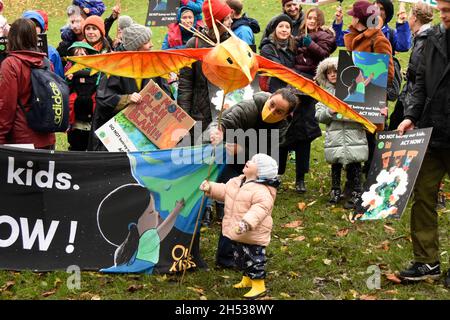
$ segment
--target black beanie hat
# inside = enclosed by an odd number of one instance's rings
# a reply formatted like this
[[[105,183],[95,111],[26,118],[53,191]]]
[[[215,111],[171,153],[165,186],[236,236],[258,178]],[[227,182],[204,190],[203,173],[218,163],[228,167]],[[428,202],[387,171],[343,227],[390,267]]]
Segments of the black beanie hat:
[[[386,16],[386,21],[384,21],[385,24],[389,23],[392,19],[394,14],[394,9],[393,4],[391,0],[376,0],[376,4],[377,3],[381,4],[384,8]]]
[[[286,14],[281,14],[274,18],[272,25],[271,24],[272,29],[272,33],[276,28],[277,26],[280,22],[285,21],[289,23],[292,31],[293,27],[293,22],[291,18]]]

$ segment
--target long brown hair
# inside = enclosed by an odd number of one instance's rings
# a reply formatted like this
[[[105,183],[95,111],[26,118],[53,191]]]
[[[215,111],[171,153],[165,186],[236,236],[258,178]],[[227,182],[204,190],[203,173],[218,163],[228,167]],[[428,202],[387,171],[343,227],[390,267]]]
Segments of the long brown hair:
[[[304,34],[305,32],[307,18],[311,12],[315,12],[317,16],[317,29],[320,29],[325,23],[325,19],[323,11],[321,9],[313,7],[314,8],[311,8],[307,11],[300,27],[301,32]]]
[[[30,19],[19,18],[13,22],[9,31],[8,36],[8,51],[14,51],[23,50],[34,51],[38,52],[37,43],[37,37],[35,25]]]

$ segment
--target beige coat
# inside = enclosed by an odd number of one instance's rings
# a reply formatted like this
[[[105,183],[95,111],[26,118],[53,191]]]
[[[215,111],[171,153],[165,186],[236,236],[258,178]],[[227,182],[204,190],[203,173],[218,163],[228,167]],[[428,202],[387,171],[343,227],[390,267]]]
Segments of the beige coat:
[[[223,235],[234,241],[249,244],[267,246],[270,241],[273,222],[271,215],[276,196],[276,188],[255,182],[249,182],[241,186],[244,175],[240,176],[232,179],[225,184],[210,182],[211,189],[207,195],[215,199],[225,203],[224,216],[222,223],[222,231]],[[250,230],[242,234],[238,234],[234,231],[240,220],[244,220],[249,225]]]

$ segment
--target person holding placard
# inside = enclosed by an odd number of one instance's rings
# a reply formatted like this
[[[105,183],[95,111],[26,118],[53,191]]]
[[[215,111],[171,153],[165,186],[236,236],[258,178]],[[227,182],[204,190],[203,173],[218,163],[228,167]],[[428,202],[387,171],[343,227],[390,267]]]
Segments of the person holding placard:
[[[410,100],[405,112],[405,118],[397,128],[400,134],[417,127],[421,128],[432,127],[433,129],[428,148],[415,184],[414,193],[414,200],[411,210],[411,234],[414,257],[414,262],[411,266],[400,272],[400,277],[410,281],[416,281],[439,278],[441,273],[440,266],[438,216],[436,209],[439,188],[441,181],[446,174],[450,174],[450,95],[449,91],[450,75],[450,0],[437,0],[437,7],[440,12],[441,24],[433,27],[425,43],[416,75],[416,79]],[[444,281],[445,287],[450,287],[450,269]]]

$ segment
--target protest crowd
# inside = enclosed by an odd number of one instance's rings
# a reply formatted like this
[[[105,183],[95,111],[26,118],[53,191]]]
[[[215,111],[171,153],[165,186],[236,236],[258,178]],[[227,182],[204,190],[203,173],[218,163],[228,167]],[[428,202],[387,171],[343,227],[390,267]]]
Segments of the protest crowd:
[[[222,223],[216,258],[217,265],[226,268],[236,268],[242,271],[243,278],[234,288],[250,288],[244,297],[257,298],[265,295],[266,264],[270,262],[264,251],[270,242],[273,223],[271,216],[278,188],[289,161],[295,165],[295,191],[301,195],[309,192],[306,178],[310,170],[311,145],[314,140],[325,134],[323,150],[329,167],[329,206],[341,205],[350,213],[357,212],[361,207],[364,182],[367,178],[377,144],[376,134],[388,130],[397,130],[400,135],[416,128],[434,128],[414,187],[411,214],[411,234],[414,260],[397,276],[412,282],[443,277],[446,288],[450,286],[450,271],[440,269],[438,209],[446,206],[441,183],[450,170],[450,0],[438,0],[436,9],[420,1],[408,5],[410,10],[403,4],[396,13],[392,0],[356,0],[347,12],[340,5],[333,16],[326,16],[319,6],[304,6],[293,0],[279,0],[279,12],[273,12],[267,26],[258,24],[258,17],[247,11],[243,0],[181,0],[176,15],[176,21],[168,25],[161,49],[153,45],[151,28],[134,22],[137,17],[122,15],[119,4],[108,10],[102,0],[67,0],[67,24],[60,29],[60,41],[56,48],[48,44],[46,53],[38,46],[38,35],[47,33],[49,17],[46,12],[31,7],[14,21],[7,21],[3,13],[9,9],[0,1],[0,37],[7,38],[7,51],[0,52],[0,144],[33,144],[36,149],[55,150],[56,132],[41,132],[35,129],[27,115],[31,106],[30,98],[34,92],[33,80],[35,68],[46,68],[67,85],[69,108],[67,138],[69,151],[108,151],[94,132],[121,111],[143,101],[139,91],[152,79],[195,121],[188,144],[225,144],[228,154],[238,160],[226,165],[216,182],[204,181],[199,188],[208,197],[201,224],[208,228],[214,220]],[[223,42],[235,35],[249,45],[254,52],[295,72],[312,81],[333,95],[337,94],[339,62],[335,53],[338,49],[388,55],[386,93],[380,113],[383,118],[374,133],[367,132],[362,124],[341,116],[330,108],[278,78],[261,74],[257,81],[261,91],[220,113],[210,99],[211,85],[199,60],[166,77],[143,78],[140,85],[132,78],[94,73],[87,68],[71,73],[67,71],[77,64],[64,58],[75,56],[88,56],[114,52],[144,52],[152,50],[170,50],[212,48],[212,43]],[[248,144],[240,145],[227,133],[231,130],[256,130],[259,149],[252,154]],[[373,76],[365,77],[358,70],[348,87],[348,97],[355,99],[366,91]],[[408,65],[400,65],[395,54],[399,52],[407,52],[410,56]],[[260,43],[256,42],[255,34],[263,33]],[[395,106],[389,117],[388,102]],[[202,132],[200,138],[193,135],[196,130]],[[110,32],[115,24],[118,32]],[[436,14],[440,23],[433,23]]]

